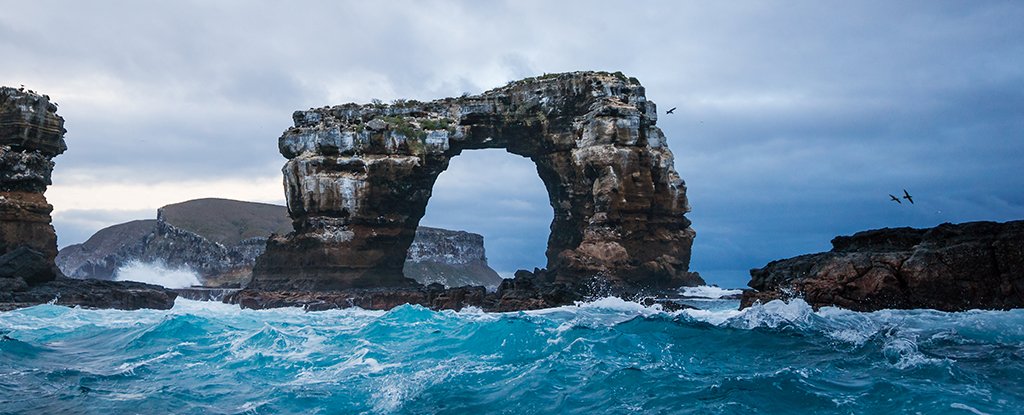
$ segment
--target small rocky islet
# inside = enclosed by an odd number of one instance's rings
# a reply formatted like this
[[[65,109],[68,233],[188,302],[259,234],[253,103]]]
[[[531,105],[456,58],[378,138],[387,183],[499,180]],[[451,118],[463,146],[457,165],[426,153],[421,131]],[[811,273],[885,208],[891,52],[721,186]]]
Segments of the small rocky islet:
[[[751,270],[752,279],[748,285],[754,289],[745,291],[740,304],[743,308],[777,299],[801,298],[814,307],[835,306],[857,311],[872,311],[882,309],[932,309],[944,311],[960,311],[972,309],[1003,309],[1024,308],[1024,221],[1001,222],[972,222],[960,224],[942,224],[930,229],[892,228],[863,231],[850,236],[839,236],[832,240],[833,249],[828,252],[805,255],[771,262],[762,268]]]
[[[65,151],[63,120],[46,96],[8,87],[0,88],[0,308],[9,309],[47,302],[98,308],[170,308],[178,294],[162,287],[140,283],[67,278],[63,275],[107,279],[127,260],[157,260],[192,266],[210,286],[241,287],[223,300],[249,308],[300,306],[310,310],[357,306],[369,309],[387,309],[406,303],[437,309],[460,309],[471,305],[492,312],[554,307],[609,294],[673,306],[664,294],[705,282],[688,267],[695,233],[685,215],[689,210],[685,184],[674,169],[673,156],[657,123],[657,109],[637,80],[618,73],[576,72],[524,79],[481,94],[426,102],[398,101],[393,104],[343,105],[294,112],[294,125],[279,138],[280,151],[288,160],[283,168],[288,218],[270,204],[251,208],[255,211],[277,210],[275,219],[244,215],[259,231],[250,235],[224,233],[210,205],[241,202],[212,199],[184,203],[195,210],[183,215],[175,204],[161,209],[156,220],[128,222],[97,233],[99,239],[67,248],[58,256],[49,205],[43,195],[53,169],[53,158]],[[751,271],[750,290],[745,291],[740,306],[799,296],[815,307],[832,305],[862,311],[886,308],[931,308],[950,311],[974,308],[1008,309],[1024,305],[1024,237],[1021,222],[982,222],[923,229],[882,229],[834,239],[832,251],[782,260]],[[548,191],[554,213],[545,268],[517,272],[514,278],[501,280],[493,290],[442,279],[408,278],[423,273],[445,274],[422,261],[441,246],[466,246],[471,234],[451,234],[419,227],[435,179],[462,150],[498,148],[532,159]],[[483,273],[487,263],[473,259],[460,264]],[[479,253],[466,256],[485,260],[481,243]]]

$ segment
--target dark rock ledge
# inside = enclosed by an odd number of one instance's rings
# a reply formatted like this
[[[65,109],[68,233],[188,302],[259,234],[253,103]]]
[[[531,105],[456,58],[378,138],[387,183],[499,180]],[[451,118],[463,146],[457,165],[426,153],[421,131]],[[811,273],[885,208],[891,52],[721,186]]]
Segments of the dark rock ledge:
[[[223,302],[239,305],[243,308],[260,309],[283,307],[301,307],[309,311],[354,307],[375,310],[385,310],[405,304],[419,305],[436,310],[460,310],[467,307],[476,307],[489,312],[505,312],[549,308],[572,304],[592,297],[584,297],[583,292],[594,292],[593,287],[584,288],[554,283],[554,277],[549,273],[538,269],[533,272],[518,271],[515,278],[504,280],[496,291],[488,292],[483,286],[448,288],[436,283],[428,285],[412,284],[406,287],[347,289],[328,291],[267,291],[255,289],[245,289],[226,295]],[[628,297],[646,305],[661,304],[664,310],[673,311],[690,307],[650,293],[636,292]]]
[[[146,308],[151,309],[171,309],[178,294],[159,286],[128,281],[81,280],[59,277],[54,280],[30,287],[23,291],[12,291],[0,290],[0,311],[8,311],[14,309],[49,303],[72,307],[78,306],[85,308],[134,310]]]
[[[928,229],[900,228],[871,230],[832,239],[832,251],[807,255],[771,262],[763,268],[751,270],[750,290],[744,293],[740,308],[777,299],[802,298],[814,307],[836,306],[859,311],[870,311],[882,309],[933,309],[945,311],[958,311],[972,309],[1007,309],[1024,307],[1024,221],[1002,222],[974,222],[959,224],[944,224]]]

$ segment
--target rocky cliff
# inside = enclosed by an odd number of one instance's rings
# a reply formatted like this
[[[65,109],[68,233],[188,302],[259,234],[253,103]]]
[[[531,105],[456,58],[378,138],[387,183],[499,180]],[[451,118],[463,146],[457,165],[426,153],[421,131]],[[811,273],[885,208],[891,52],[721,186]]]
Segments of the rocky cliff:
[[[43,193],[51,183],[51,176],[54,165],[52,159],[67,150],[63,137],[65,132],[63,118],[56,114],[57,107],[49,101],[48,97],[19,89],[0,87],[0,255],[5,255],[21,248],[23,253],[15,257],[22,261],[38,261],[36,272],[10,278],[27,278],[26,283],[33,284],[53,280],[60,274],[52,265],[57,252],[56,235],[51,223],[52,206],[47,203]]]
[[[220,199],[199,199],[166,206],[158,210],[157,219],[133,221],[112,226],[99,231],[82,244],[70,245],[60,251],[55,261],[61,270],[70,277],[109,280],[114,278],[117,269],[131,261],[158,262],[172,268],[189,268],[196,272],[205,285],[230,287],[248,284],[256,257],[264,251],[267,238],[273,233],[287,232],[292,227],[285,206]],[[425,284],[437,282],[447,286],[483,285],[494,289],[501,281],[501,277],[486,264],[482,236],[470,233],[423,227],[417,231],[417,238],[410,248],[409,259],[406,264],[407,275]]]
[[[1024,307],[1024,220],[1004,223],[976,222],[960,224],[943,224],[931,229],[900,228],[872,230],[833,239],[831,251],[771,262],[763,268],[751,270],[751,280],[748,285],[755,290],[744,292],[741,307],[746,307],[757,301],[801,297],[815,307],[832,305],[854,310],[867,311],[890,308],[904,309],[923,308],[951,311],[974,309],[1004,309]]]
[[[294,125],[279,138],[279,148],[284,158],[285,193],[295,232],[269,239],[267,251],[257,260],[252,287],[263,290],[305,290],[316,291],[384,287],[409,287],[413,283],[403,275],[404,261],[438,175],[447,168],[449,160],[467,149],[501,148],[532,160],[548,191],[554,214],[547,250],[547,272],[535,273],[520,286],[556,284],[577,291],[595,287],[615,294],[701,284],[700,277],[688,270],[693,233],[685,213],[689,210],[685,185],[674,169],[673,156],[656,124],[657,110],[638,81],[618,73],[576,72],[525,79],[478,95],[424,102],[398,100],[393,104],[348,104],[294,112]]]
[[[496,272],[488,266],[484,248],[484,241],[482,235],[461,231],[454,231],[421,226],[417,228],[415,238],[409,249],[403,271],[406,276],[422,284],[438,283],[448,287],[473,286],[484,286],[489,289],[496,289],[503,279]]]
[[[254,258],[262,253],[266,239],[271,233],[285,231],[290,227],[290,221],[284,213],[284,208],[275,205],[220,199],[199,199],[165,206],[157,210],[157,220],[134,221],[109,227],[98,232],[84,243],[66,247],[60,251],[56,261],[62,271],[72,278],[113,279],[118,268],[131,261],[150,263],[159,262],[170,268],[187,268],[195,271],[204,282],[213,286],[237,286],[249,279]]]
[[[64,274],[72,278],[81,279],[90,279],[109,280],[113,279],[118,268],[132,260],[142,258],[147,239],[154,233],[157,225],[155,220],[137,220],[108,227],[99,231],[82,244],[70,245],[60,250],[56,257],[56,264]]]
[[[57,252],[56,235],[51,223],[52,206],[47,203],[44,193],[51,180],[54,164],[52,159],[67,149],[64,139],[64,119],[56,114],[57,106],[49,101],[49,97],[21,89],[0,87],[0,310],[32,305],[52,301],[61,304],[94,307],[137,308],[170,308],[176,295],[161,288],[144,284],[86,283],[64,278],[54,263]]]

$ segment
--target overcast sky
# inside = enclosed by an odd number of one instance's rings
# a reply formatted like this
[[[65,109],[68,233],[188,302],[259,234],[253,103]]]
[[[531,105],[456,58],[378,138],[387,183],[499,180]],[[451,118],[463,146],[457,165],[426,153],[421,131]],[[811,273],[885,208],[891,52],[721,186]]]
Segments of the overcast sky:
[[[659,120],[688,188],[696,239],[691,267],[715,284],[743,286],[749,269],[775,259],[829,249],[831,237],[871,228],[1024,218],[1024,3],[973,1],[640,2],[552,1],[381,2],[127,1],[0,1],[0,83],[22,85],[53,97],[66,121],[68,152],[55,160],[54,184],[48,191],[60,246],[82,242],[98,229],[131,219],[152,218],[161,205],[203,196],[283,203],[277,138],[291,123],[292,110],[351,102],[405,98],[426,100],[479,92],[536,74],[581,70],[620,71],[639,78],[660,109],[679,108]],[[423,224],[484,233],[491,265],[502,273],[544,265],[543,253],[552,212],[531,162],[502,151],[467,151],[440,177]],[[906,187],[916,197],[914,206],[888,201]]]

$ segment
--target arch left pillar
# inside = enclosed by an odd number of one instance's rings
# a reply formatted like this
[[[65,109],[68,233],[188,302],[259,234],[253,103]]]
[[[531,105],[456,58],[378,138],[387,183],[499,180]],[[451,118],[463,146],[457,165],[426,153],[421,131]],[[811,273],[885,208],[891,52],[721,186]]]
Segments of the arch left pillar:
[[[270,290],[322,290],[358,288],[415,286],[416,282],[403,276],[404,262],[437,177],[448,166],[448,158],[441,156],[428,157],[384,155],[357,157],[308,153],[294,153],[283,169],[287,202],[295,231],[288,235],[275,235],[268,240],[266,252],[258,258],[254,270],[254,287]],[[300,140],[304,137],[299,134],[288,139]]]

